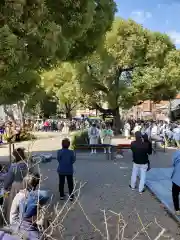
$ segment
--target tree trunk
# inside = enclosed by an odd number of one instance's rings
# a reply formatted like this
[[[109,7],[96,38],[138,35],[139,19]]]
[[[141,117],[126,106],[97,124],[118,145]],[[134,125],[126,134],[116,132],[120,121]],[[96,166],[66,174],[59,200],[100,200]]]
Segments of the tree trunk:
[[[65,103],[64,107],[65,105],[65,110],[66,118],[70,120],[72,120],[72,113],[71,112],[73,108],[71,105],[72,104],[66,103]]]
[[[4,105],[3,108],[6,115],[10,118],[12,122],[15,122],[15,119],[12,109],[11,109],[6,105]]]
[[[113,125],[114,133],[117,134],[121,133],[122,126],[122,122],[120,118],[120,115],[119,108],[116,109],[112,111],[113,117]]]
[[[70,110],[66,110],[66,118],[70,120],[72,120],[72,115]]]
[[[25,107],[25,103],[23,101],[19,101],[17,104],[19,112],[21,124],[21,125],[23,128],[25,124],[24,111]]]

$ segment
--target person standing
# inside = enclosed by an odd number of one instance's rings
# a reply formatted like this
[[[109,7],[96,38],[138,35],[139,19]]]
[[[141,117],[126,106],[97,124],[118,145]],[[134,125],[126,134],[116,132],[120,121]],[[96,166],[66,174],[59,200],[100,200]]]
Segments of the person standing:
[[[134,128],[133,131],[134,134],[137,132],[141,130],[141,125],[138,123],[136,123]]]
[[[180,126],[177,125],[173,130],[173,139],[175,142],[178,148],[180,148]]]
[[[148,169],[149,159],[148,155],[151,154],[150,151],[149,143],[143,140],[141,133],[142,132],[137,131],[135,134],[135,142],[134,140],[131,144],[131,148],[133,156],[133,167],[131,179],[131,184],[130,186],[133,191],[136,187],[136,186],[137,177],[139,173],[140,171],[140,175],[139,192],[140,194],[144,192],[144,187],[146,179],[146,173]]]
[[[173,172],[171,177],[172,181],[172,197],[175,211],[176,215],[180,216],[179,198],[180,188],[180,150],[178,150],[174,153],[173,158]]]
[[[114,135],[112,130],[110,126],[111,125],[107,125],[102,131],[101,137],[103,145],[104,144],[111,145],[111,141],[113,136]],[[108,151],[110,154],[111,152],[111,146],[108,147]],[[107,150],[105,147],[104,150],[105,155],[107,151]]]
[[[50,123],[47,119],[44,123],[44,131],[47,132],[49,131]]]
[[[91,150],[91,154],[96,154],[96,149],[94,145],[97,145],[99,140],[100,134],[98,128],[97,128],[95,123],[94,122],[90,128],[89,127],[88,134],[90,145],[92,145]]]
[[[124,134],[127,140],[128,139],[130,138],[130,133],[131,127],[128,121],[127,121],[124,126]]]
[[[59,177],[59,184],[60,200],[64,200],[65,196],[64,194],[64,190],[65,178],[67,179],[70,200],[72,201],[74,197],[73,194],[74,183],[73,182],[73,174],[74,170],[73,169],[73,164],[74,164],[76,160],[74,152],[71,150],[69,150],[70,144],[70,140],[67,138],[66,138],[62,140],[62,149],[58,150],[57,154],[58,166],[57,170]]]
[[[148,153],[148,155],[151,155],[153,151],[152,144],[152,143],[149,139],[147,134],[146,133],[142,135],[143,139],[143,141],[147,143],[149,148]],[[149,171],[151,169],[150,165],[150,161],[148,161],[148,167],[147,171]]]
[[[158,127],[156,123],[154,123],[151,130],[151,139],[154,140],[158,140],[159,139],[158,134]]]

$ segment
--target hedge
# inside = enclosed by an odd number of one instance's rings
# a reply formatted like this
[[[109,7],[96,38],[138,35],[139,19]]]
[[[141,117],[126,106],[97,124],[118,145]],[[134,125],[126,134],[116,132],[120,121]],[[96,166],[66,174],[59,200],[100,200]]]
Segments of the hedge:
[[[89,142],[88,131],[86,130],[82,130],[77,132],[72,136],[71,144],[71,148],[74,149],[78,146],[77,145],[89,144]],[[101,143],[101,139],[99,137],[99,144]]]
[[[75,149],[77,145],[85,144],[89,144],[88,131],[86,130],[82,131],[84,130],[80,131],[79,131],[75,133],[74,134],[72,137],[71,145],[72,149]]]
[[[25,141],[37,139],[35,135],[31,134],[31,133],[24,130],[23,129],[20,133],[20,137],[19,141]],[[3,137],[4,140],[8,142],[15,142],[16,137],[14,136],[10,136],[6,134],[4,134]]]

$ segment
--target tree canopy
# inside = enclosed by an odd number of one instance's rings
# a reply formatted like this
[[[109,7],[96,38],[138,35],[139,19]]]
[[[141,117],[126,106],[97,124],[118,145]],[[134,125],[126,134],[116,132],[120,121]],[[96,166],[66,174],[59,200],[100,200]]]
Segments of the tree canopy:
[[[85,95],[82,95],[80,87],[78,80],[78,75],[77,70],[75,66],[75,64],[66,62],[59,65],[60,66],[52,71],[46,72],[42,75],[43,83],[43,85],[47,92],[51,92],[51,93],[58,102],[60,110],[60,111],[65,113],[67,117],[67,118],[71,118],[71,112],[76,108],[81,105],[84,101]]]
[[[116,118],[119,113],[119,107],[128,108],[142,100],[147,100],[147,99],[155,101],[166,100],[175,96],[180,87],[180,83],[179,79],[180,75],[179,69],[180,69],[179,52],[171,41],[167,35],[147,30],[140,25],[131,20],[116,19],[113,24],[112,30],[107,33],[104,44],[101,49],[98,49],[92,56],[85,58],[79,66],[79,79],[83,90],[91,96],[90,103],[93,107],[104,113],[112,113]],[[104,109],[102,105],[105,101],[108,105],[108,109]]]
[[[8,1],[2,0],[0,3],[0,84],[1,105],[3,103],[12,96],[12,102],[24,98],[22,93],[26,94],[31,91],[33,87],[39,82],[39,77],[37,73],[41,70],[51,68],[61,61],[78,59],[85,56],[95,50],[104,36],[106,31],[110,29],[116,8],[116,6],[113,0],[78,0],[74,1],[68,0],[18,0]],[[20,93],[19,96],[16,92]]]

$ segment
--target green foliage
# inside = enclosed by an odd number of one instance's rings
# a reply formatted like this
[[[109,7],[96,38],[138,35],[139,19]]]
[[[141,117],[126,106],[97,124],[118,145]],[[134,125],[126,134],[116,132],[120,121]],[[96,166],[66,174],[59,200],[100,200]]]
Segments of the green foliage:
[[[46,97],[46,93],[43,87],[39,85],[37,85],[30,94],[27,94],[24,99],[25,104],[24,111],[25,113],[29,113],[33,115],[40,115],[41,113],[41,103]]]
[[[166,100],[175,96],[180,87],[180,83],[179,79],[180,75],[179,69],[180,65],[179,52],[175,47],[167,35],[147,30],[140,25],[131,20],[116,19],[114,23],[111,31],[106,34],[104,46],[91,56],[85,59],[79,66],[79,82],[84,92],[90,96],[89,100],[92,107],[96,108],[102,112],[111,112],[113,115],[116,114],[119,107],[128,108],[135,104],[140,100],[144,100],[149,99],[155,101]],[[103,103],[108,103],[108,109],[103,109]],[[86,66],[90,66],[88,70]]]
[[[41,101],[40,106],[40,107],[42,114],[43,117],[48,118],[51,116],[52,116],[56,115],[57,111],[57,102],[52,98],[53,97],[47,94],[45,98]]]
[[[60,63],[59,67],[51,71],[44,73],[42,77],[43,81],[44,87],[47,91],[47,92],[51,92],[54,97],[58,100],[60,110],[65,113],[68,118],[72,117],[71,116],[71,111],[77,107],[84,101],[85,96],[82,95],[80,87],[78,83],[78,76],[77,71],[74,64],[66,62],[61,64]]]
[[[24,141],[35,140],[36,138],[36,136],[28,132],[24,131],[22,131],[20,135],[20,141]]]
[[[80,131],[75,133],[72,137],[71,145],[72,149],[76,149],[76,148],[78,145],[87,144],[89,143],[88,132],[87,130],[83,131]]]
[[[36,138],[36,136],[27,131],[23,130],[22,130],[20,134],[20,141],[24,141],[35,140]],[[3,139],[9,143],[12,142],[10,143],[14,143],[16,138],[14,137],[16,136],[10,136],[6,134],[4,134],[3,137]]]
[[[57,111],[57,102],[51,92],[50,93],[46,92],[44,88],[41,86],[36,86],[31,94],[29,94],[25,97],[24,102],[25,104],[24,113],[28,113],[36,116],[39,115],[43,117],[48,118],[53,115],[56,115]]]
[[[74,1],[68,0],[16,0],[12,1],[0,1],[0,90],[0,104],[13,102],[24,99],[25,95],[31,92],[33,87],[39,83],[39,78],[36,72],[54,67],[59,61],[76,59],[87,55],[97,48],[106,31],[110,28],[114,15],[116,7],[113,0],[102,0],[98,1],[90,0],[78,0]]]

